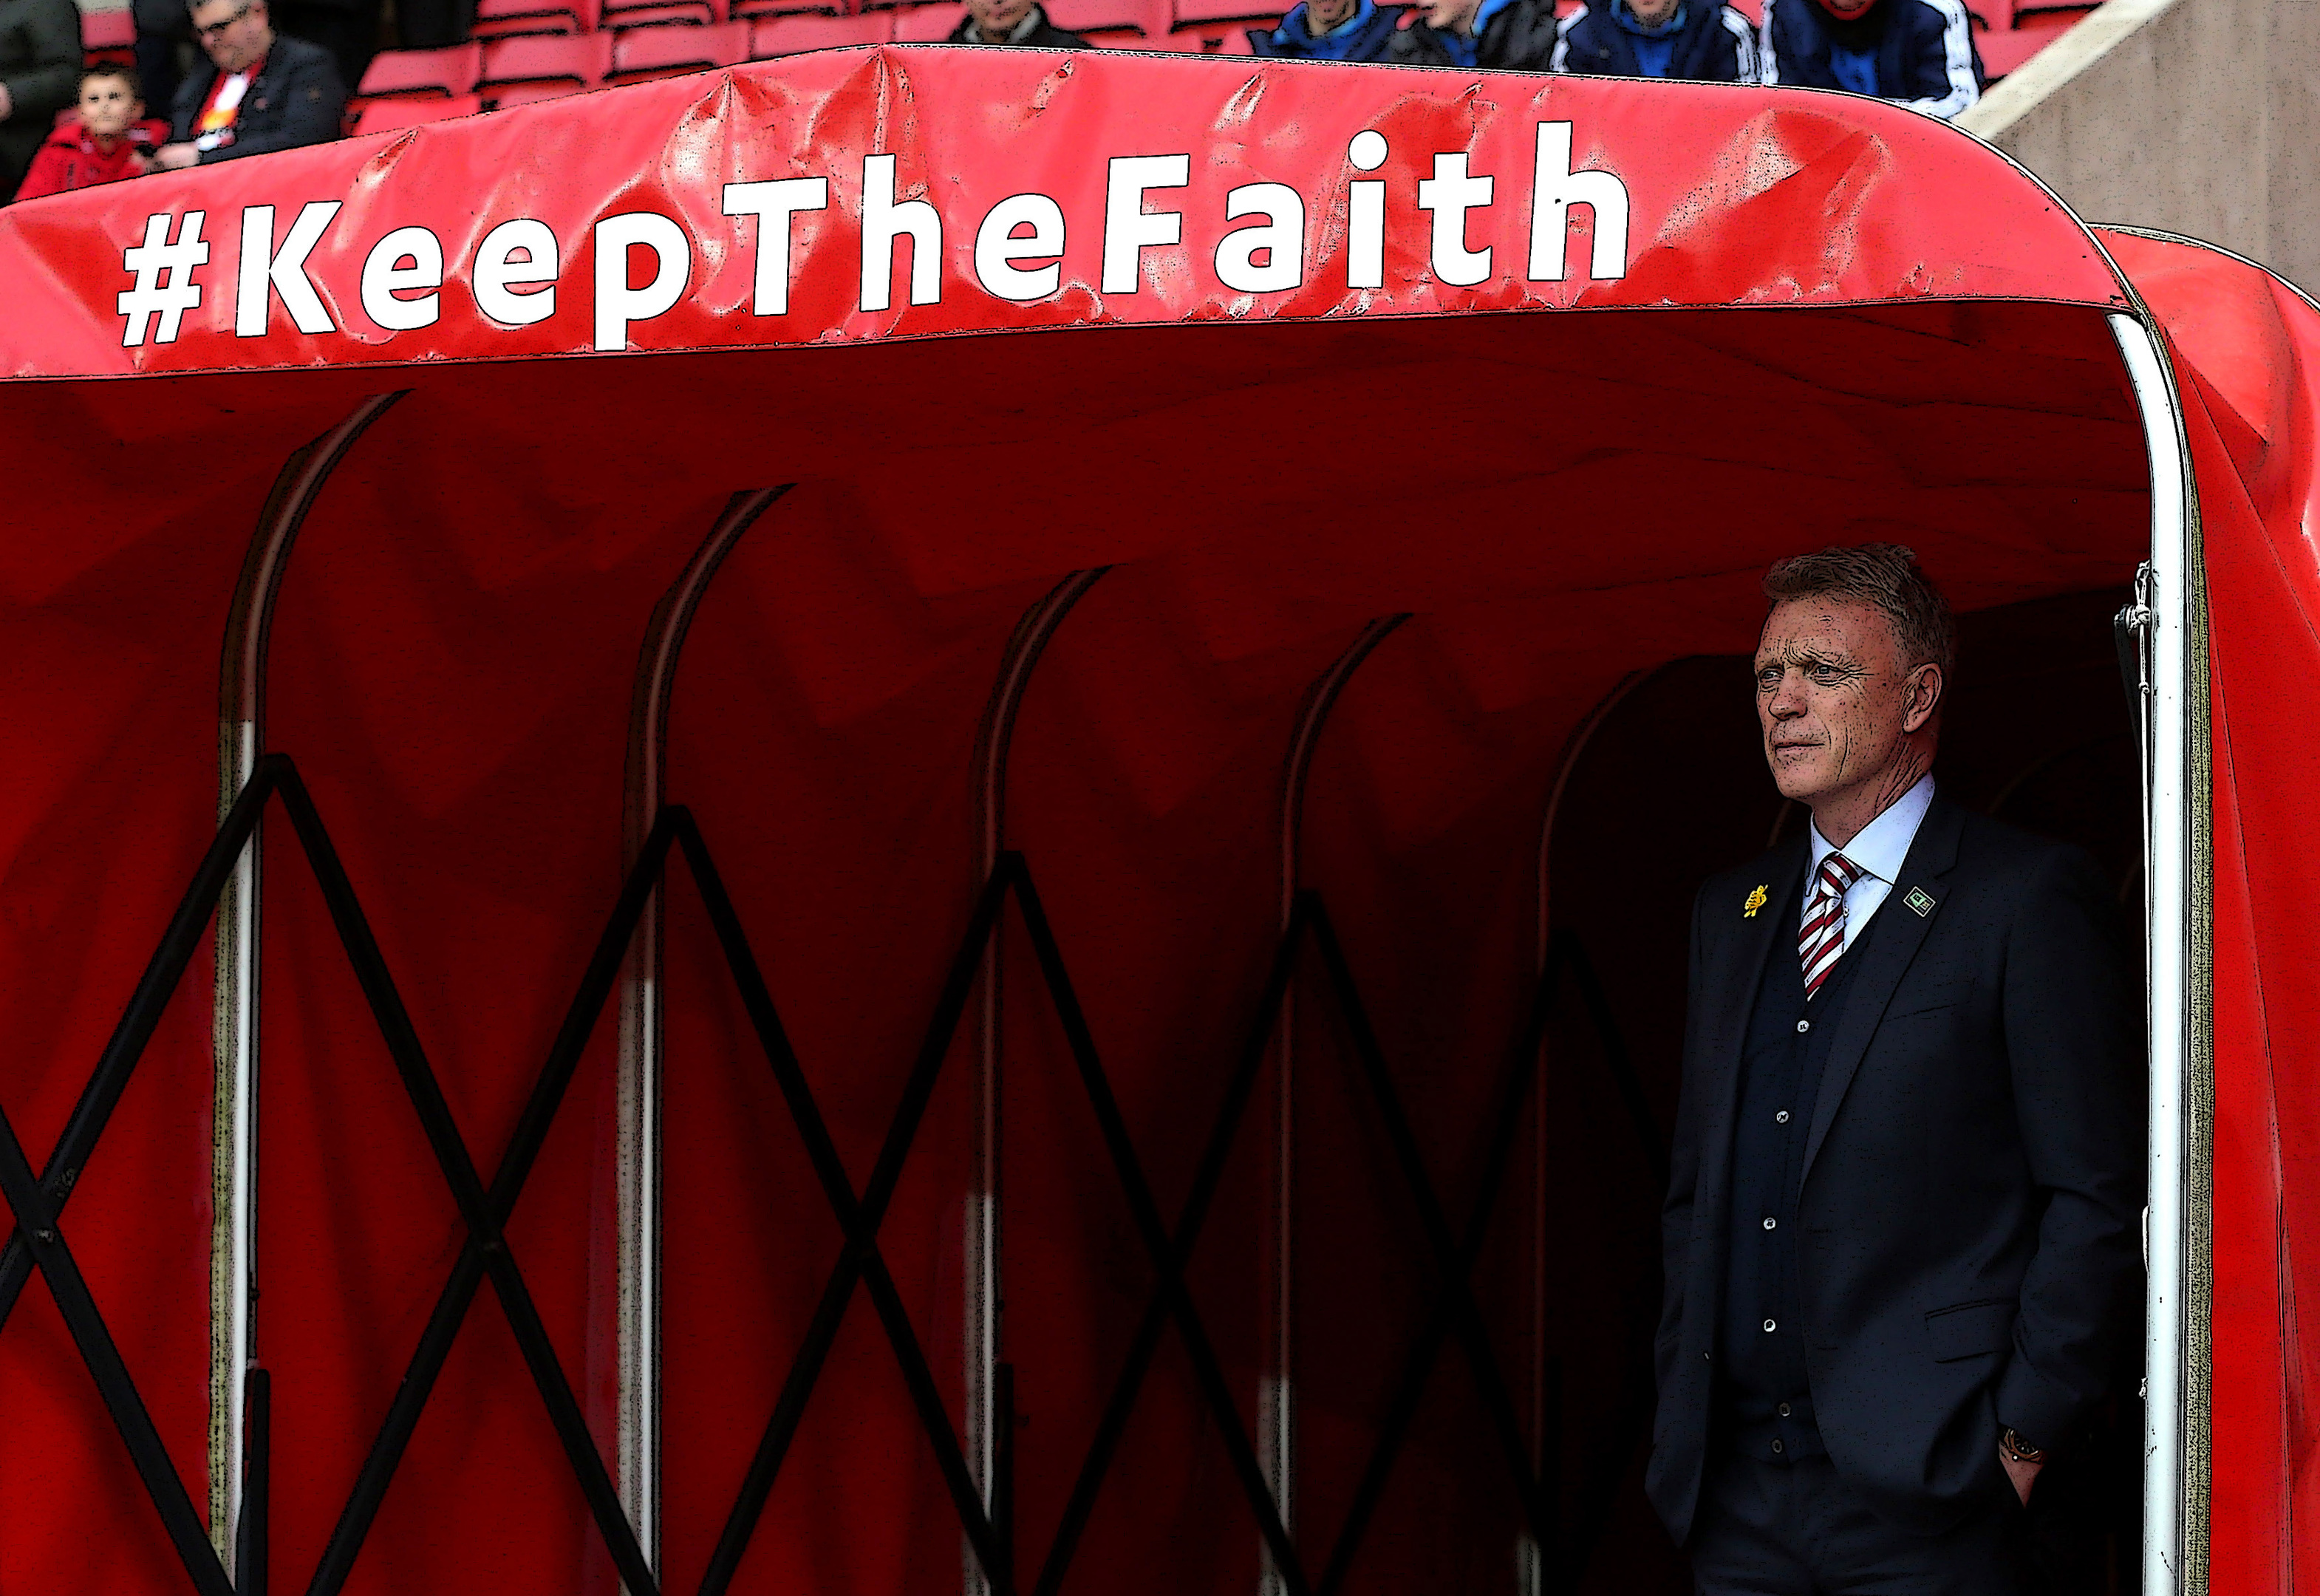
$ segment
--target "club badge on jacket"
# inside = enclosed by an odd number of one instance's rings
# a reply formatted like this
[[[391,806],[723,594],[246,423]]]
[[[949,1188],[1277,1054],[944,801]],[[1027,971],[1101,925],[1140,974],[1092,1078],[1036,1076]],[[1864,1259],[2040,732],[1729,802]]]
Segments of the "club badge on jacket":
[[[1743,918],[1754,918],[1768,900],[1768,884],[1756,885],[1747,896],[1743,905]]]

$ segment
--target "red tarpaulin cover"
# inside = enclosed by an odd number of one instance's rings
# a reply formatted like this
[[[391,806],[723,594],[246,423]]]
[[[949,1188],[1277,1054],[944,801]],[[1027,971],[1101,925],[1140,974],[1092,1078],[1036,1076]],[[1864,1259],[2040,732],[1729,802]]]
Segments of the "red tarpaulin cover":
[[[1805,93],[1124,56],[883,49],[801,59],[98,190],[0,212],[0,440],[16,534],[0,567],[15,757],[0,809],[0,1006],[16,1059],[0,1098],[36,1165],[53,1141],[215,821],[217,650],[248,538],[283,458],[378,393],[405,391],[340,467],[304,529],[272,627],[269,736],[310,784],[467,1142],[489,1177],[618,888],[628,695],[648,617],[734,491],[796,483],[736,549],[701,606],[675,698],[668,794],[697,815],[855,1183],[865,1180],[977,887],[975,738],[1017,619],[1070,572],[1106,567],[1040,659],[1013,744],[1005,835],[1033,871],[1162,1211],[1182,1201],[1281,924],[1282,763],[1307,689],[1376,618],[1409,614],[1347,686],[1312,764],[1301,878],[1326,900],[1452,1214],[1474,1188],[1492,1088],[1535,968],[1538,836],[1565,737],[1629,671],[1750,645],[1764,563],[1837,539],[1902,538],[1966,609],[2121,584],[2148,545],[2147,463],[2107,315],[2128,301],[2093,239],[2014,167],[1951,128],[1870,101]],[[464,1233],[286,827],[268,825],[258,1356],[275,1377],[274,1579],[313,1570]],[[696,1586],[840,1239],[682,870],[669,891],[664,1588]],[[1045,1552],[1153,1278],[1015,920],[1007,939],[1008,1356],[1017,1372],[1017,1540],[1026,1578]],[[1307,986],[1306,1316],[1301,1535],[1319,1569],[1436,1275],[1329,1006]],[[67,1232],[183,1475],[203,1499],[209,1194],[207,959],[176,1000],[72,1204]],[[612,1572],[496,1303],[475,1306],[349,1589],[609,1591]],[[734,1588],[921,1592],[959,1578],[959,1529],[877,1323],[856,1301]],[[41,1284],[0,1336],[2,1584],[164,1591],[185,1581]],[[1072,1568],[1073,1589],[1242,1590],[1256,1577],[1256,1532],[1172,1333]],[[509,1232],[562,1362],[610,1445],[612,1025],[601,1026]],[[1346,1588],[1508,1589],[1520,1513],[1454,1347]],[[883,1229],[884,1250],[955,1417],[970,1114],[961,1034]],[[1264,1209],[1261,1114],[1236,1153],[1192,1270],[1193,1293],[1253,1423]],[[1480,1270],[1500,1356],[1527,1393],[1531,1320],[1525,1225],[1511,1204]],[[1618,1401],[1610,1376],[1564,1391],[1561,1479],[1581,1481]],[[1577,1286],[1549,1317],[1547,1356],[1590,1369],[1620,1343]],[[1648,1179],[1631,1151],[1605,1177],[1648,1213]]]

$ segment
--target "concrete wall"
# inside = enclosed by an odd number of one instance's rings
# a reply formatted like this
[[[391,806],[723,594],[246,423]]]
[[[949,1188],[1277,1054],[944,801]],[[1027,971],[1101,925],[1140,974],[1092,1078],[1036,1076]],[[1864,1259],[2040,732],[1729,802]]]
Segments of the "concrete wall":
[[[1959,122],[2007,151],[2048,183],[2089,222],[2126,222],[2180,232],[2225,246],[2263,263],[2309,291],[2320,290],[2320,0],[2110,0],[1998,86]]]

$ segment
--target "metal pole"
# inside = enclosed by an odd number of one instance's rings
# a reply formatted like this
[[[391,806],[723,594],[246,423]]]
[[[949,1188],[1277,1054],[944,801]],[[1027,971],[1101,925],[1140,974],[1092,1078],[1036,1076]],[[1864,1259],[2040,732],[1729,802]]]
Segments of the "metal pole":
[[[254,1359],[261,932],[262,829],[254,827],[218,907],[214,941],[213,1171],[213,1217],[211,1257],[208,1470],[211,1539],[231,1576],[234,1572],[244,1459],[246,1380]],[[264,750],[267,653],[274,607],[300,527],[334,469],[369,425],[403,395],[398,392],[366,398],[337,426],[292,454],[276,477],[247,552],[228,621],[221,659],[219,814],[222,821],[251,776]]]
[[[1293,1541],[1296,1530],[1297,1476],[1296,1293],[1296,1106],[1294,1056],[1295,987],[1283,993],[1274,1036],[1275,1085],[1264,1265],[1266,1328],[1263,1347],[1266,1362],[1259,1383],[1257,1452],[1282,1528]],[[1310,766],[1327,721],[1350,678],[1382,640],[1410,617],[1403,612],[1374,618],[1328,668],[1308,688],[1284,766],[1281,829],[1280,929],[1286,935],[1301,881],[1302,819]],[[1286,1596],[1286,1588],[1269,1547],[1260,1542],[1260,1596]]]
[[[614,1473],[622,1505],[648,1568],[659,1573],[661,1223],[663,1019],[663,896],[656,883],[629,948],[621,979],[617,1084],[617,1429]],[[676,669],[696,607],[727,555],[766,510],[790,489],[787,485],[736,494],[652,613],[641,648],[631,701],[623,804],[622,870],[632,870],[665,802],[667,724]]]
[[[985,1512],[991,1515],[1003,1557],[1011,1557],[1011,1532],[1005,1518],[1005,1462],[1012,1424],[1011,1382],[1003,1369],[1003,1097],[1001,938],[994,930],[983,967],[974,1093],[975,1125],[965,1217],[965,1453]],[[1074,571],[1025,612],[1011,636],[982,722],[975,757],[978,890],[991,881],[1004,849],[1007,763],[1017,718],[1029,679],[1053,634],[1083,595],[1110,567]],[[962,1550],[966,1596],[989,1596],[990,1583],[971,1543]]]

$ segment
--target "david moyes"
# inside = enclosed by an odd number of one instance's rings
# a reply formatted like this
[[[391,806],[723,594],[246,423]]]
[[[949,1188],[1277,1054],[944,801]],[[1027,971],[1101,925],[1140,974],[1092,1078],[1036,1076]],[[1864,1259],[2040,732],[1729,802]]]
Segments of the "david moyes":
[[[1682,1079],[1663,1229],[1666,1295],[1655,1346],[1659,1398],[1647,1490],[1709,1596],[2010,1596],[2028,1590],[2018,1525],[2048,1457],[2075,1445],[2134,1343],[2142,1186],[2138,993],[2115,928],[2112,894],[2089,857],[1962,808],[1931,774],[1955,646],[1951,611],[1906,548],[1878,544],[1806,555],[1772,567],[1754,680],[1764,754],[1780,793],[1810,810],[1810,824],[1757,861],[1708,881],[1694,904]]]

